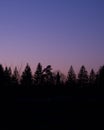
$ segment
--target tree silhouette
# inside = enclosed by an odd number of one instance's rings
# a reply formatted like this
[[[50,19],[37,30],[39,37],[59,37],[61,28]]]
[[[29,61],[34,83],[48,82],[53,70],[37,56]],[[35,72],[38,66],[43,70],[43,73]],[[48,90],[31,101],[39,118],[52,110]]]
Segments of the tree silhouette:
[[[7,67],[6,65],[5,70],[2,65],[1,63],[0,66],[0,87],[3,88],[7,87],[16,86],[16,87],[21,85],[21,86],[29,88],[30,87],[38,87],[42,86],[42,88],[49,86],[53,87],[57,87],[58,85],[58,88],[63,86],[63,89],[67,87],[66,86],[70,88],[73,87],[73,88],[79,86],[77,87],[81,87],[80,88],[89,86],[89,88],[93,87],[104,88],[104,66],[100,67],[100,68],[97,74],[95,73],[93,69],[91,71],[89,76],[88,77],[88,73],[85,67],[86,66],[81,66],[80,70],[78,74],[78,78],[76,80],[76,75],[72,66],[70,68],[67,75],[67,78],[59,71],[53,73],[51,65],[46,66],[46,68],[42,69],[42,67],[41,63],[38,63],[36,70],[34,74],[34,76],[32,76],[32,72],[30,66],[27,64],[21,76],[20,76],[17,68],[16,66],[12,74],[12,72],[11,67]]]
[[[19,83],[19,73],[17,68],[16,66],[12,75],[12,86],[17,86]]]
[[[54,79],[53,76],[52,69],[51,65],[48,65],[43,71],[45,84],[49,85],[53,85],[54,81],[52,80]]]
[[[43,72],[41,63],[38,63],[35,74],[34,75],[34,83],[37,87],[38,86],[42,85],[43,81]]]
[[[10,67],[8,68],[9,67],[5,67],[4,74],[5,81],[5,85],[6,87],[11,86],[11,80],[12,82],[11,76],[12,78],[12,72]]]
[[[66,79],[65,75],[61,72],[59,71],[57,71],[54,73],[53,74],[54,81],[53,82],[56,87],[61,87],[65,85]]]
[[[97,83],[98,87],[103,88],[104,88],[104,66],[100,67],[100,68],[97,75]]]
[[[92,69],[89,76],[89,85],[90,87],[94,87],[95,86],[96,76],[96,75],[93,69]]]
[[[58,71],[55,77],[56,81],[56,86],[62,85],[61,84],[61,76],[59,72]]]
[[[88,73],[85,67],[83,66],[82,66],[79,72],[78,77],[78,83],[79,87],[84,87],[88,85]]]
[[[27,87],[27,88],[32,86],[33,82],[33,79],[31,69],[29,65],[27,64],[24,71],[23,72],[21,78],[21,84],[23,87]]]
[[[71,87],[75,87],[76,83],[76,75],[72,66],[71,66],[68,73],[67,77],[67,81],[66,82],[67,86]]]
[[[4,69],[2,65],[0,63],[0,87],[4,87],[3,86],[5,82],[4,75]]]

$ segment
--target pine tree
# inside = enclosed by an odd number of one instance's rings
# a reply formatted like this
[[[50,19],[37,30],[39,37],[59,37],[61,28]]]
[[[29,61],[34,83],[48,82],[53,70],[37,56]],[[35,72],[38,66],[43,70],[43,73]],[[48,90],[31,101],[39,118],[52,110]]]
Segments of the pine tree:
[[[56,86],[62,85],[61,84],[61,77],[59,72],[58,71],[55,78],[56,80]]]
[[[33,83],[33,79],[31,69],[29,65],[27,64],[24,71],[23,72],[21,78],[21,84],[22,86],[27,88],[31,87]]]
[[[0,63],[0,87],[4,88],[3,87],[5,81],[4,76],[4,69],[2,65]]]
[[[76,83],[76,75],[72,66],[71,66],[68,73],[67,80],[66,82],[69,87],[75,87]]]
[[[89,84],[90,86],[88,87],[94,87],[96,79],[96,75],[93,69],[92,69],[90,73],[89,80]]]
[[[85,67],[83,66],[82,66],[79,72],[78,77],[78,83],[79,87],[83,87],[88,86],[88,73]]]
[[[4,83],[6,87],[11,86],[12,76],[12,71],[10,67],[8,68],[9,67],[5,67],[4,74],[5,83]]]
[[[53,85],[54,81],[52,80],[54,79],[53,76],[52,69],[51,65],[48,65],[43,71],[45,84],[49,85]]]
[[[103,66],[101,67],[100,68],[98,72],[97,79],[97,84],[99,88],[104,88],[104,66]]]
[[[14,87],[18,85],[19,83],[19,73],[17,67],[15,67],[12,77],[12,84]]]
[[[35,74],[34,75],[34,83],[37,87],[38,86],[43,84],[43,72],[41,63],[38,63]]]

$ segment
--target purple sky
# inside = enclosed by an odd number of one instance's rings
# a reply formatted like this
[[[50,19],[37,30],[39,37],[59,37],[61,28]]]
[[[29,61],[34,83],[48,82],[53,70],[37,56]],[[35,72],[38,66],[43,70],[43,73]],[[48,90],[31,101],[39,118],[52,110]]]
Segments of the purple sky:
[[[10,65],[13,67],[16,65],[21,66],[22,63],[23,67],[28,61],[33,69],[38,64],[36,63],[41,62],[44,67],[50,63],[55,70],[60,70],[64,73],[66,73],[72,64],[76,71],[79,70],[80,66],[84,64],[89,71],[92,68],[98,69],[98,67],[104,64],[104,0],[0,0],[0,63],[6,65]]]

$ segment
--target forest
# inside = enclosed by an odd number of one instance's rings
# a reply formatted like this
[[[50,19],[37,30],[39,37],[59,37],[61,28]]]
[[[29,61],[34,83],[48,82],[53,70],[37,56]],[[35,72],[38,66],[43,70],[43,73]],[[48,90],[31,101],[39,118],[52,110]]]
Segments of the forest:
[[[59,128],[75,130],[85,128],[89,129],[89,125],[93,130],[94,126],[99,129],[101,125],[96,126],[99,121],[100,125],[104,114],[104,66],[101,66],[97,73],[92,69],[89,75],[85,67],[86,66],[81,66],[78,74],[76,74],[72,66],[70,67],[66,77],[60,71],[54,72],[50,64],[44,68],[42,67],[41,63],[38,63],[36,70],[33,74],[31,68],[28,63],[21,74],[20,73],[16,66],[12,72],[11,67],[5,67],[5,69],[1,63],[0,68],[0,109],[1,107],[0,116],[0,128],[13,129],[46,129],[46,128],[50,129]]]
[[[33,74],[31,68],[28,63],[22,73],[21,75],[16,66],[12,73],[12,71],[11,67],[7,67],[6,65],[5,69],[1,63],[0,66],[0,85],[2,89],[9,88],[18,88],[16,87],[23,88],[48,88],[46,89],[53,88],[103,88],[104,86],[104,66],[101,66],[96,74],[93,68],[89,74],[88,73],[84,65],[82,65],[80,69],[78,74],[76,74],[73,68],[73,66],[71,66],[68,72],[67,76],[66,76],[59,71],[55,72],[52,71],[52,69],[51,65],[47,65],[46,68],[42,68],[41,62],[40,64],[39,62],[36,68],[36,70]]]

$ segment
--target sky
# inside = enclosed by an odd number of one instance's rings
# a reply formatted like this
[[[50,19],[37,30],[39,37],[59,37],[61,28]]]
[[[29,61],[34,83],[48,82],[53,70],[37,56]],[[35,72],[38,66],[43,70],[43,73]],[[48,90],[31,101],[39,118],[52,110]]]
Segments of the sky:
[[[27,61],[34,70],[39,61],[44,66],[51,64],[54,70],[60,70],[65,74],[69,69],[72,64],[74,68],[77,72],[81,66],[84,64],[88,71],[92,68],[97,69],[104,64],[104,0],[0,0],[0,64],[7,65],[12,67],[17,66],[25,66]]]

